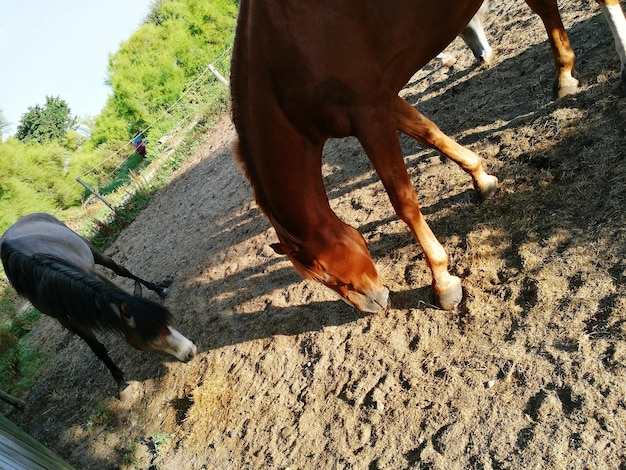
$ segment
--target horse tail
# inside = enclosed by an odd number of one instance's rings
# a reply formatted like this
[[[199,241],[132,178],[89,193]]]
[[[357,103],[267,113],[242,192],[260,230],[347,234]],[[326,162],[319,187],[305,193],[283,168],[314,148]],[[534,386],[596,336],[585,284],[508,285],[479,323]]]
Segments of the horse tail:
[[[109,284],[60,258],[49,254],[39,253],[28,255],[15,248],[9,241],[5,240],[0,247],[0,254],[6,275],[18,294],[30,300],[33,305],[44,314],[60,319],[64,319],[90,329],[119,331],[123,332],[129,328],[119,312],[131,312],[136,328],[148,340],[163,332],[167,327],[171,319],[171,314],[165,307],[149,299],[131,296],[116,286]]]

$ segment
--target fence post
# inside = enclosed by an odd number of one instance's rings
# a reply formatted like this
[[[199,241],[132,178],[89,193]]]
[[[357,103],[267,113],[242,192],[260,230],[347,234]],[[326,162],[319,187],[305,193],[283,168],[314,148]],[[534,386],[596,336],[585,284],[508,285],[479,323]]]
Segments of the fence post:
[[[208,67],[210,71],[214,74],[217,79],[227,87],[229,87],[229,83],[228,82],[217,70],[213,65],[214,64],[209,64]]]

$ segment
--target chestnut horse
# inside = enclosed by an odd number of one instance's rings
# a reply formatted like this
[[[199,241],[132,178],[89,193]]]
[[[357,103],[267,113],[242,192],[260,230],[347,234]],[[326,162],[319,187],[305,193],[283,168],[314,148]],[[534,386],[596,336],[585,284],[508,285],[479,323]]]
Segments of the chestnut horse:
[[[435,2],[423,0],[307,0],[277,1],[241,0],[232,59],[231,84],[233,119],[239,138],[235,146],[235,155],[253,188],[257,202],[275,229],[280,242],[272,245],[277,253],[287,255],[301,276],[319,281],[339,294],[345,302],[363,311],[374,312],[387,306],[388,292],[378,275],[362,235],[339,219],[330,207],[322,180],[321,159],[325,140],[334,137],[356,136],[381,179],[397,215],[407,224],[422,249],[433,278],[433,291],[442,309],[453,309],[462,299],[461,280],[448,272],[448,256],[428,226],[420,210],[417,196],[406,170],[398,136],[398,130],[441,152],[453,160],[472,177],[474,186],[484,199],[496,192],[497,178],[486,173],[480,158],[445,135],[431,122],[397,95],[412,75],[445,48],[468,23],[481,5],[481,0],[442,0]]]
[[[141,350],[171,355],[182,361],[186,362],[196,355],[196,346],[170,325],[171,315],[167,309],[159,303],[141,297],[141,284],[163,296],[167,293],[164,286],[151,283],[134,275],[97,249],[50,214],[36,213],[24,217],[11,226],[0,238],[0,256],[8,279],[18,293],[28,299],[40,312],[55,318],[70,331],[81,337],[89,346],[97,357],[107,366],[117,384],[120,399],[127,386],[122,372],[110,358],[106,349],[96,338],[92,330],[105,329],[122,333],[130,345]],[[130,296],[94,270],[96,264],[105,266],[119,275],[135,280],[135,296]]]
[[[560,98],[576,92],[578,85],[578,80],[574,78],[575,72],[575,55],[564,27],[560,16],[556,0],[525,0],[531,9],[540,16],[548,34],[557,75],[554,87],[556,95]],[[621,89],[626,95],[626,19],[619,0],[597,0],[612,33],[617,51],[621,61]],[[483,63],[487,63],[492,51],[488,43],[478,15],[470,21],[461,35],[472,51],[475,57]]]

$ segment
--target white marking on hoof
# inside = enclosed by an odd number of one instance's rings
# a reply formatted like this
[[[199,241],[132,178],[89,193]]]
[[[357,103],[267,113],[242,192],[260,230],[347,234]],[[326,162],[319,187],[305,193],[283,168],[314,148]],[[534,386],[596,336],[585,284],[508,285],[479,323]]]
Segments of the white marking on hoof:
[[[498,188],[498,178],[492,175],[488,175],[483,180],[478,188],[476,188],[480,195],[482,201],[489,199],[495,194]]]

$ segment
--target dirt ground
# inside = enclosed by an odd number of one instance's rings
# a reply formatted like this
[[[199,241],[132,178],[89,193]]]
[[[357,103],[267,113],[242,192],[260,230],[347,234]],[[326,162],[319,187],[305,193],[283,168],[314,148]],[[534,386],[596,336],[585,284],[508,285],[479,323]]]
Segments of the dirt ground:
[[[431,227],[450,255],[452,272],[462,277],[466,301],[452,313],[434,308],[429,286],[431,279],[421,253],[405,226],[395,217],[385,192],[355,139],[334,140],[325,147],[324,177],[332,206],[341,217],[364,234],[380,274],[390,291],[390,308],[372,315],[360,315],[322,286],[300,279],[287,260],[269,249],[276,236],[254,202],[248,185],[231,159],[230,144],[235,134],[227,116],[216,126],[196,152],[108,252],[119,262],[147,278],[175,277],[172,293],[165,303],[176,316],[176,327],[198,345],[199,355],[187,364],[134,350],[118,337],[104,336],[113,358],[137,386],[135,397],[120,403],[111,375],[80,340],[45,318],[36,336],[53,357],[27,398],[28,410],[7,413],[30,433],[80,469],[395,469],[418,468],[441,469],[626,469],[626,140],[626,98],[620,97],[618,81],[619,62],[607,25],[594,2],[565,0],[560,4],[577,56],[581,93],[558,101],[551,100],[553,66],[542,24],[522,1],[494,1],[485,25],[496,54],[492,65],[481,69],[459,39],[448,50],[459,57],[453,69],[441,69],[434,62],[416,74],[401,94],[462,144],[479,153],[502,184],[495,198],[480,205],[468,178],[460,169],[409,139],[402,139],[406,162]]]

